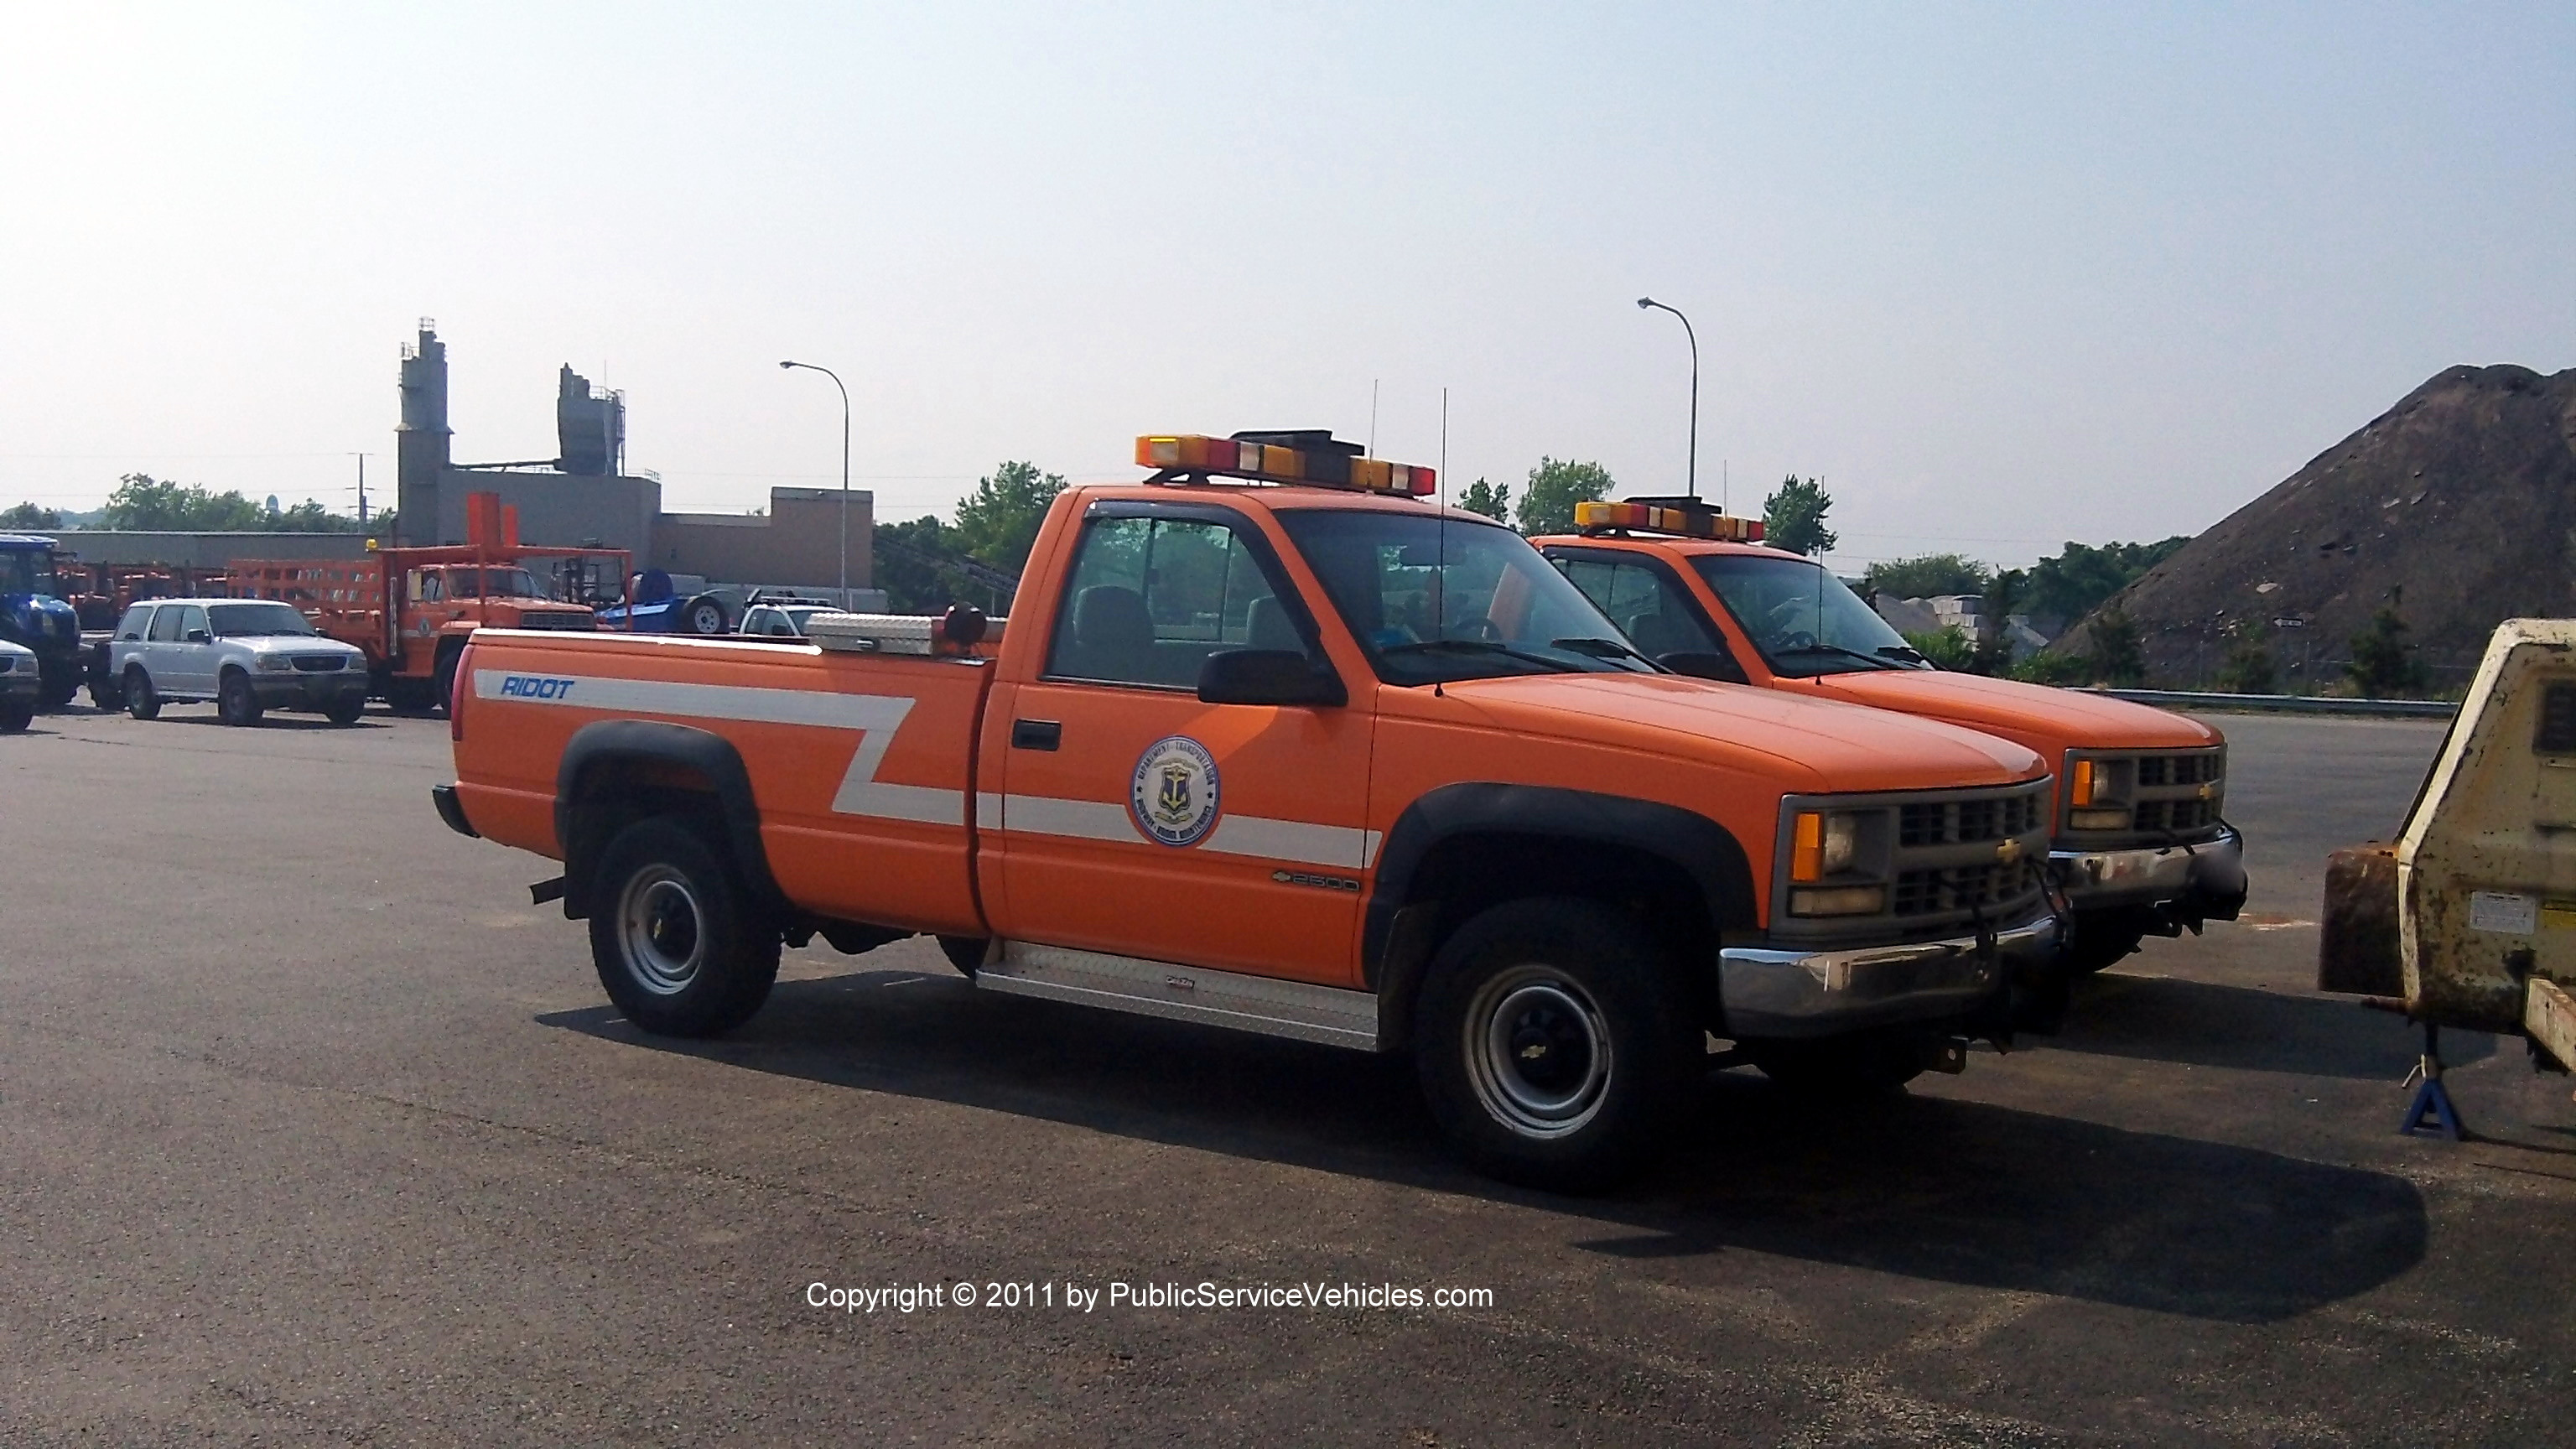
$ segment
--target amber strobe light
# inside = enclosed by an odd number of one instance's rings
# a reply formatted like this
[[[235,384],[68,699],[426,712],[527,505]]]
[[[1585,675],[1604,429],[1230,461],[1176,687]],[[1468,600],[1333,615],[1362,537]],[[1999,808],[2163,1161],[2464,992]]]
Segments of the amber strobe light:
[[[1575,522],[1579,531],[1619,530],[1737,542],[1760,542],[1764,536],[1764,522],[1731,516],[1690,500],[1654,499],[1617,502],[1578,502],[1575,509]]]
[[[1360,457],[1329,449],[1291,447],[1258,441],[1195,435],[1150,435],[1137,438],[1135,460],[1139,466],[1169,472],[1277,483],[1301,483],[1418,498],[1434,494],[1437,482],[1435,469]]]

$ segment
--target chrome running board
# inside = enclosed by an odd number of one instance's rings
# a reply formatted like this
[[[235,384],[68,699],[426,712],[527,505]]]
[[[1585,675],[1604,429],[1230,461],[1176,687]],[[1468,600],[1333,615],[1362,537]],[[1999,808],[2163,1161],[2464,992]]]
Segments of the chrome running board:
[[[1223,1027],[1365,1051],[1379,1050],[1378,997],[1370,993],[1032,943],[1003,941],[974,976],[976,986],[990,990]]]

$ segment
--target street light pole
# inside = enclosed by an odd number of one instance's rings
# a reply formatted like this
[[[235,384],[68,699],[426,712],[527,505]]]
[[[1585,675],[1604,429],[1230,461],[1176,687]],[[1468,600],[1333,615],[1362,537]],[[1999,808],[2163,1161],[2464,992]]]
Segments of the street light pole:
[[[832,370],[816,365],[783,359],[779,364],[782,370],[797,369],[816,371],[831,379],[840,393],[844,408],[841,497],[839,528],[839,569],[838,604],[845,610],[849,608],[849,593],[847,564],[849,523],[851,409],[846,387]]]
[[[1638,308],[1665,310],[1681,320],[1688,338],[1692,360],[1688,468],[1688,494],[1693,500],[1697,499],[1695,472],[1699,361],[1694,330],[1686,316],[1678,309],[1645,296],[1637,300]]]

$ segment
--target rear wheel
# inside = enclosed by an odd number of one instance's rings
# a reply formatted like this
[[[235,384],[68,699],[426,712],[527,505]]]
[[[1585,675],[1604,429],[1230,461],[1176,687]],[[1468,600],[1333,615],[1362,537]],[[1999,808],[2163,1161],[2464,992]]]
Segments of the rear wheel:
[[[132,718],[141,721],[148,721],[156,718],[161,708],[161,701],[147,673],[140,666],[129,668],[125,675],[122,690],[125,708]]]
[[[1696,1098],[1705,1069],[1705,1046],[1680,969],[1663,946],[1623,913],[1582,898],[1539,898],[1496,906],[1470,920],[1442,946],[1425,981],[1417,1017],[1416,1063],[1428,1104],[1452,1140],[1478,1169],[1503,1180],[1562,1191],[1589,1191],[1610,1185],[1650,1163]]]
[[[779,934],[753,920],[743,889],[725,860],[696,834],[670,818],[655,818],[629,825],[610,842],[601,860],[594,910],[589,923],[596,969],[609,996],[636,1026],[661,1036],[706,1037],[729,1031],[757,1013],[774,983],[782,947]]]
[[[79,670],[69,663],[47,658],[40,666],[40,704],[45,709],[58,709],[70,703],[78,693],[80,684]]]
[[[725,611],[720,599],[702,596],[690,600],[684,608],[681,616],[684,631],[695,635],[710,636],[727,633],[728,625]]]
[[[31,705],[11,703],[0,705],[0,733],[22,732],[30,727],[35,712]]]
[[[453,712],[453,696],[462,649],[462,644],[452,644],[442,647],[434,662],[432,688],[436,704]]]
[[[252,688],[247,674],[237,670],[227,670],[220,680],[218,694],[218,712],[221,722],[229,726],[244,727],[256,725],[264,715],[264,709]]]

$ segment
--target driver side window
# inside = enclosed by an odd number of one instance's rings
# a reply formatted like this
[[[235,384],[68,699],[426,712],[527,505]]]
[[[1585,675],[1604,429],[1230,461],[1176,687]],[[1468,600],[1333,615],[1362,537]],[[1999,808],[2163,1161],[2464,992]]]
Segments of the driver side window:
[[[1195,688],[1206,657],[1222,650],[1249,648],[1311,652],[1263,566],[1235,526],[1196,518],[1109,517],[1086,522],[1051,643],[1046,676],[1181,689]]]
[[[1732,670],[1732,653],[1714,632],[1699,607],[1661,568],[1639,561],[1598,558],[1561,558],[1558,563],[1570,580],[1623,631],[1639,652],[1657,660],[1676,654],[1714,655],[1725,659]]]

